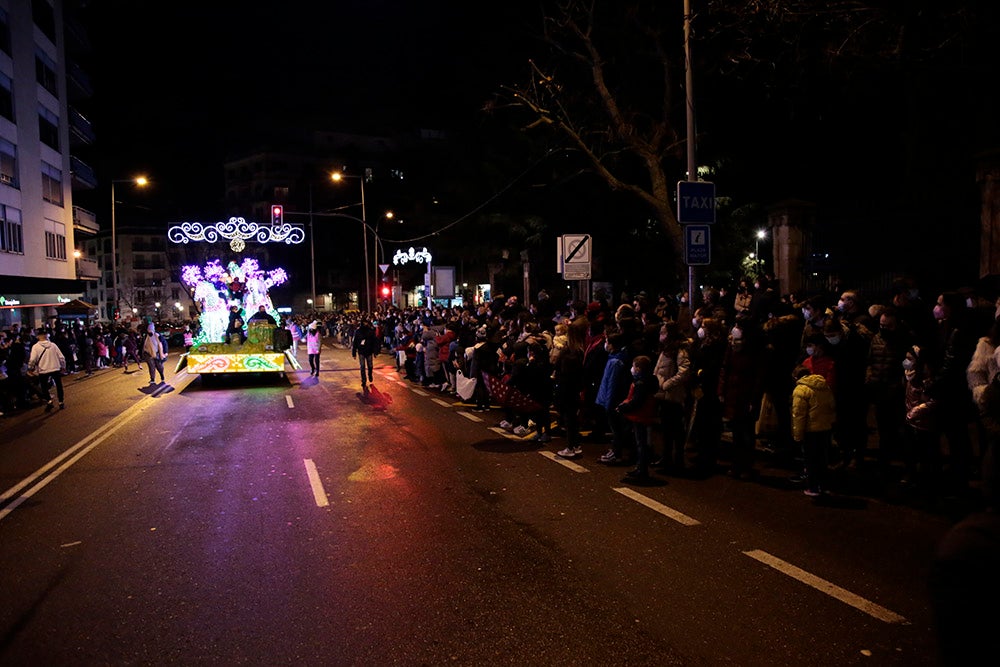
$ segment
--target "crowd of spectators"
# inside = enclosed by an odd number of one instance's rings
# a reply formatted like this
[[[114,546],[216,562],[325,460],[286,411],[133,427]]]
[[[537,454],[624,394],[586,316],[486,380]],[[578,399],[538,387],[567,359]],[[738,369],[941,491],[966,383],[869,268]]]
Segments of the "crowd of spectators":
[[[555,302],[543,290],[531,304],[501,294],[479,306],[383,307],[373,314],[355,312],[314,315],[327,336],[349,349],[356,328],[367,318],[376,328],[382,348],[407,380],[457,397],[459,377],[476,381],[472,395],[463,399],[478,412],[497,412],[500,428],[547,443],[555,433],[566,438],[559,456],[582,457],[582,442],[606,443],[600,462],[635,467],[626,481],[645,481],[648,468],[667,475],[706,476],[724,472],[738,479],[754,479],[762,455],[797,468],[788,480],[812,496],[828,493],[832,472],[861,477],[917,503],[932,503],[944,496],[964,496],[972,491],[985,449],[997,439],[992,420],[982,418],[982,393],[997,371],[1000,298],[993,292],[955,289],[923,296],[911,281],[899,281],[890,292],[867,299],[856,289],[799,296],[779,293],[772,279],[742,280],[734,290],[707,288],[693,310],[685,294],[632,295],[613,306],[608,300]],[[630,392],[645,373],[643,356],[651,360],[655,395],[655,420],[636,420],[628,406]],[[834,413],[826,421],[806,412],[816,391],[828,392],[821,404]]]

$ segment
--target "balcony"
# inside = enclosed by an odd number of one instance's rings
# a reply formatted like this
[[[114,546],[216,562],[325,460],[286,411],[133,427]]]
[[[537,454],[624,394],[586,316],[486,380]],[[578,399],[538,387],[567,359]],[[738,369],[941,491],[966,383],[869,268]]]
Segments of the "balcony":
[[[83,258],[77,258],[75,261],[76,274],[78,279],[83,280],[90,280],[95,281],[101,279],[101,272],[97,262],[94,260]]]
[[[71,106],[69,109],[69,124],[71,145],[77,146],[93,144],[96,139],[96,135],[89,120]]]
[[[73,206],[73,220],[74,230],[85,233],[95,235],[100,231],[95,214],[88,210],[78,206]]]
[[[91,190],[97,188],[98,182],[95,173],[91,167],[81,160],[71,155],[70,159],[71,169],[71,184],[73,189],[80,190]]]
[[[68,92],[72,99],[89,99],[93,97],[94,93],[94,89],[88,74],[76,63],[68,63],[66,70],[67,84]]]

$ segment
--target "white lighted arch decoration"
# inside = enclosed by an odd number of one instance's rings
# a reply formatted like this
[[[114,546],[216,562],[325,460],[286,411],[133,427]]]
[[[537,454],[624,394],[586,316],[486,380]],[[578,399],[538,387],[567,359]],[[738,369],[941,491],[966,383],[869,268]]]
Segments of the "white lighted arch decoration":
[[[167,234],[169,240],[174,243],[188,243],[192,241],[217,242],[221,239],[229,240],[231,249],[236,252],[243,251],[247,240],[254,240],[258,243],[283,242],[288,245],[302,243],[306,237],[302,226],[288,224],[274,225],[264,225],[254,222],[247,222],[243,217],[231,217],[228,222],[217,222],[208,226],[197,222],[186,222],[169,228]]]
[[[430,264],[432,257],[429,251],[424,247],[418,253],[412,246],[406,251],[398,250],[393,257],[393,263],[397,265],[405,264],[411,261]]]

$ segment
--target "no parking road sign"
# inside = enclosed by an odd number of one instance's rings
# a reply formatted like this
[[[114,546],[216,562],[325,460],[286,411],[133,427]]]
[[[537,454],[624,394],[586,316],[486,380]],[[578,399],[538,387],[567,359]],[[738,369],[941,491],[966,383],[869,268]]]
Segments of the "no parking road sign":
[[[689,265],[710,265],[711,259],[710,225],[687,225],[684,227],[685,243],[685,263]]]

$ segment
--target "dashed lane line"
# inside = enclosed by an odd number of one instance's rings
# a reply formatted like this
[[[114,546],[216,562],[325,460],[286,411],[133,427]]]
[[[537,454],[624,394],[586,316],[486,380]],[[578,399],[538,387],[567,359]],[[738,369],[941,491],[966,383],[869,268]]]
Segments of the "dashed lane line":
[[[699,521],[652,499],[629,488],[625,487],[612,487],[613,490],[657,512],[683,525],[690,526],[700,525]]]
[[[479,416],[464,410],[460,410],[456,413],[471,421],[482,423],[484,421]]]
[[[762,550],[750,550],[742,553],[774,569],[869,615],[879,620],[889,623],[908,623],[906,618],[881,606],[793,565]]]
[[[543,456],[564,466],[577,473],[590,473],[589,469],[576,463],[571,460],[560,457],[548,450],[538,452]]]
[[[293,399],[291,395],[287,395],[285,396],[286,400],[286,403],[288,408],[295,408]]]
[[[432,398],[432,402],[442,406],[442,407],[451,408],[452,404],[451,403],[439,398]]]
[[[315,465],[312,459],[304,459],[304,463],[306,471],[317,507],[324,507],[329,505],[329,500],[322,483]]]

